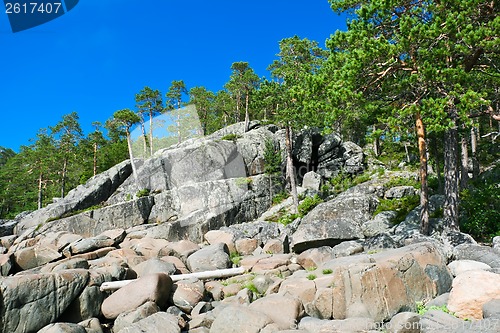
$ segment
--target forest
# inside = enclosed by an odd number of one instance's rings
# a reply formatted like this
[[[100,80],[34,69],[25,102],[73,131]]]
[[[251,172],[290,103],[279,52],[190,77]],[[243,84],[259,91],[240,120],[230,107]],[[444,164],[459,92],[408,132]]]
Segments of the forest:
[[[318,127],[324,132],[338,132],[344,141],[352,141],[364,147],[369,156],[382,162],[388,168],[395,168],[408,156],[409,166],[419,171],[422,232],[428,233],[429,217],[427,211],[429,188],[428,174],[430,169],[437,180],[437,191],[445,195],[446,201],[442,216],[451,229],[475,230],[478,235],[488,236],[500,234],[500,196],[498,163],[500,159],[498,140],[500,128],[500,29],[499,2],[494,0],[374,0],[329,0],[332,11],[348,15],[347,31],[334,31],[323,49],[317,41],[294,36],[279,41],[279,52],[268,68],[271,78],[259,77],[247,61],[236,61],[231,66],[231,76],[219,91],[209,91],[203,86],[187,87],[182,80],[172,81],[169,87],[145,87],[135,95],[136,104],[125,110],[109,110],[110,118],[103,124],[95,122],[93,132],[86,134],[82,131],[77,112],[67,113],[58,123],[39,130],[28,146],[21,146],[19,153],[0,147],[0,218],[11,219],[21,212],[41,208],[93,176],[128,158],[127,138],[134,127],[141,128],[144,141],[143,158],[152,155],[155,149],[152,119],[162,113],[173,118],[173,139],[161,145],[174,144],[193,135],[207,135],[225,126],[242,121],[248,126],[250,119],[275,124],[287,129],[287,151],[293,147],[293,133],[307,127]],[[198,131],[180,130],[178,109],[195,104],[200,125]],[[490,178],[480,177],[484,170],[489,170]]]

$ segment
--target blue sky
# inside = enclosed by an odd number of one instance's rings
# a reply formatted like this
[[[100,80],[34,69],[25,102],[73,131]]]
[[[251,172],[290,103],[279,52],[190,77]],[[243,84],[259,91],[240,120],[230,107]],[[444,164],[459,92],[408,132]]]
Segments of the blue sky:
[[[2,129],[0,133],[0,145],[18,151],[20,145],[27,145],[40,128],[56,125],[63,115],[75,111],[79,114],[82,127],[87,132],[91,131],[93,121],[105,122],[116,110],[135,107],[134,96],[145,86],[160,90],[164,94],[168,89],[172,80],[184,80],[188,88],[202,85],[215,92],[229,79],[231,63],[245,60],[261,76],[269,76],[265,68],[275,59],[279,40],[295,35],[317,41],[323,48],[326,39],[338,29],[345,30],[345,19],[332,12],[327,0],[254,0],[250,1],[232,0],[206,1],[188,0],[81,0],[76,7],[61,17],[38,27],[12,34],[5,10],[0,11],[0,61],[2,72],[0,91],[0,104]]]

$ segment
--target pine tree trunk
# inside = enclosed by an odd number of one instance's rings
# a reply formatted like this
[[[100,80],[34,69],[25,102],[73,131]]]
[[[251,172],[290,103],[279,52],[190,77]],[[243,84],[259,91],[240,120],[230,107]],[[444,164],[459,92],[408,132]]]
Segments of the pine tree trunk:
[[[471,151],[472,155],[473,173],[473,179],[477,179],[479,175],[479,162],[477,156],[477,139],[476,128],[473,126],[471,129]]]
[[[448,227],[453,230],[459,230],[458,215],[458,185],[459,181],[458,158],[458,131],[455,125],[455,127],[448,130],[445,135],[444,145],[444,192],[445,196],[444,211],[444,219],[447,226]]]
[[[144,141],[143,142],[143,147],[144,157],[147,157],[147,137],[146,135],[144,122],[145,121],[141,120],[141,129]]]
[[[461,174],[460,185],[462,189],[463,189],[467,188],[468,184],[469,177],[468,174],[468,148],[467,139],[464,135],[461,139]]]
[[[61,198],[64,198],[65,196],[65,188],[66,182],[67,166],[68,162],[67,158],[64,158],[63,165],[62,175],[61,184]]]
[[[438,148],[438,141],[436,137],[435,137],[431,140],[432,144],[432,152],[434,156],[434,166],[437,177],[438,183],[438,193],[443,193],[444,191],[443,181],[441,171],[440,159],[439,158],[440,156]]]
[[[153,156],[153,150],[154,152],[153,143],[153,114],[151,111],[149,114],[150,127],[149,132],[149,140],[150,152],[150,156]]]
[[[96,176],[97,172],[97,143],[94,143],[93,148],[94,148],[93,151],[94,152],[93,157],[93,175]]]
[[[245,107],[245,124],[244,131],[245,133],[249,131],[249,112],[248,108],[249,104],[249,95],[248,90],[246,94]]]
[[[132,150],[132,146],[131,142],[130,133],[128,129],[127,129],[126,133],[127,139],[127,143],[129,152],[130,162],[131,160],[132,171],[135,182],[138,191],[139,190],[140,190],[137,172],[135,164]]]
[[[42,200],[43,196],[42,192],[43,188],[43,174],[41,173],[39,174],[38,183],[38,190],[37,201],[37,205],[38,209],[41,209],[42,207]]]
[[[293,165],[292,148],[292,129],[288,124],[286,127],[285,141],[287,157],[287,161],[286,165],[287,169],[287,176],[289,180],[293,202],[293,213],[298,213],[298,200],[297,187],[296,180],[295,169]]]
[[[426,235],[430,235],[429,224],[429,214],[428,193],[427,170],[427,153],[425,137],[425,128],[419,113],[417,116],[416,122],[418,141],[418,145],[420,161],[420,181],[421,185],[420,202],[421,209],[420,216],[420,229],[422,234]]]

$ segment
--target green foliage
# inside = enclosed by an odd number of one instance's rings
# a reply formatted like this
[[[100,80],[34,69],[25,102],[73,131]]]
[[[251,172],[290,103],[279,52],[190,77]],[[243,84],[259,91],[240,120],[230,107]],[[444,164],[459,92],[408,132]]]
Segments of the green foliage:
[[[333,273],[333,270],[331,269],[323,269],[322,272],[324,275],[328,275]]]
[[[280,151],[275,145],[273,139],[268,139],[265,141],[264,158],[264,165],[265,173],[269,175],[275,175],[283,173],[281,169],[282,163],[282,156]]]
[[[333,192],[336,194],[343,192],[352,187],[360,184],[370,180],[370,174],[364,173],[358,175],[354,177],[351,175],[341,172],[329,180],[329,181],[333,188]]]
[[[374,216],[383,211],[394,211],[398,214],[396,216],[392,222],[394,223],[398,223],[404,220],[408,213],[419,205],[420,201],[420,197],[417,195],[410,196],[406,196],[402,198],[388,199],[382,199],[379,204],[377,208],[373,214]]]
[[[476,239],[480,241],[491,241],[492,237],[500,235],[500,193],[499,178],[494,177],[486,182],[480,182],[473,183],[469,189],[462,191],[460,207],[462,212],[460,223],[461,231],[468,233]],[[500,167],[496,167],[497,173],[500,171]]]
[[[443,312],[454,316],[455,314],[448,309],[446,305],[438,306],[429,306],[429,307],[424,305],[423,302],[417,302],[416,305],[416,312],[421,316],[422,316],[429,311],[434,310],[442,311]]]
[[[279,218],[277,222],[286,226],[287,225],[291,223],[300,216],[297,214],[285,214]]]
[[[150,189],[145,188],[140,190],[136,193],[136,197],[139,198],[146,197],[150,195]]]
[[[241,260],[243,257],[237,252],[231,252],[230,255],[230,259],[234,266],[238,267],[240,264]]]
[[[304,216],[319,204],[323,202],[323,200],[317,195],[312,196],[314,197],[307,197],[299,204],[298,208],[299,216],[302,217]]]
[[[273,205],[279,204],[280,203],[287,199],[290,196],[288,192],[283,191],[281,192],[280,192],[275,195],[274,196],[272,200]]]
[[[309,274],[308,276],[307,274],[307,279],[310,280],[314,280],[318,277],[314,274]]]
[[[229,134],[228,134],[222,137],[221,140],[231,141],[235,142],[237,139],[241,138],[241,135],[235,134],[236,133],[231,133]]]
[[[397,177],[393,177],[386,183],[383,185],[387,188],[390,188],[400,186],[411,186],[415,188],[416,189],[420,189],[420,183],[415,179],[411,178]]]

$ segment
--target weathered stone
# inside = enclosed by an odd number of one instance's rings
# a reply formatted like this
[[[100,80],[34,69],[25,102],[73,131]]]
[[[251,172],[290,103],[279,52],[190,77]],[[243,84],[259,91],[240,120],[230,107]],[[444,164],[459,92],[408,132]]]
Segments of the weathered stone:
[[[371,330],[376,328],[376,323],[372,320],[368,318],[350,318],[343,320],[325,320],[314,318],[308,317],[304,317],[300,322],[298,328],[304,330],[308,332],[331,333],[356,333],[367,332]]]
[[[14,264],[13,257],[12,259],[12,254],[1,254],[0,257],[0,276],[8,276]]]
[[[336,257],[333,251],[332,247],[326,246],[321,246],[323,247],[314,248],[307,250],[303,252],[298,256],[297,261],[303,268],[308,269],[314,269],[318,267],[324,263],[330,261]]]
[[[486,319],[496,319],[496,320],[500,325],[500,298],[498,299],[494,299],[489,301],[484,304],[482,308],[483,312],[483,318]]]
[[[235,244],[235,238],[233,234],[225,231],[219,230],[211,230],[204,235],[205,240],[210,244],[213,245],[213,244],[222,243],[226,244],[230,252],[230,253],[236,251]]]
[[[114,245],[118,244],[122,242],[126,236],[126,232],[124,229],[120,228],[116,229],[106,230],[96,237],[100,237],[103,236],[112,239],[115,243]]]
[[[448,303],[448,309],[453,312],[460,318],[476,319],[478,320],[483,318],[482,308],[484,304],[494,299],[500,299],[500,275],[484,271],[476,270],[474,271],[467,271],[460,274],[454,279]]]
[[[252,272],[259,273],[259,272],[263,273],[264,272],[273,270],[285,266],[285,267],[290,263],[291,255],[287,254],[277,254],[259,260],[252,268]]]
[[[87,269],[89,268],[89,264],[87,260],[82,258],[67,258],[69,259],[64,259],[50,264],[44,265],[40,270],[41,273],[48,273],[60,271],[70,269]]]
[[[319,191],[321,187],[322,181],[322,176],[313,171],[310,171],[305,174],[303,179],[302,186],[303,188],[312,190],[317,191]]]
[[[235,241],[235,245],[237,253],[246,256],[244,255],[249,255],[253,253],[258,246],[258,242],[257,239],[243,238]]]
[[[293,250],[296,252],[301,252],[309,248],[324,246],[334,246],[340,244],[342,241],[359,239],[364,237],[360,226],[365,222],[371,219],[371,215],[378,203],[376,197],[372,194],[367,194],[362,186],[358,185],[341,194],[334,199],[318,205],[303,218],[296,232],[292,235],[293,243]]]
[[[267,315],[257,311],[252,310],[247,307],[241,306],[228,306],[219,313],[212,325],[210,329],[210,333],[230,333],[237,332],[258,333],[267,325],[272,323],[272,321]]]
[[[425,306],[428,307],[434,306],[439,307],[447,306],[447,305],[449,298],[450,293],[449,292],[440,295],[426,303]]]
[[[283,242],[278,239],[273,239],[275,240],[270,240],[267,242],[266,243],[263,248],[263,252],[273,254],[282,254],[284,251],[284,247]]]
[[[34,268],[62,258],[62,254],[51,248],[45,247],[36,246],[32,247],[25,248],[14,253],[14,259],[16,266],[22,270],[26,270]]]
[[[115,243],[115,241],[106,236],[95,236],[97,237],[86,238],[73,243],[70,246],[70,250],[72,254],[79,254],[93,251],[102,248],[108,247],[112,247]]]
[[[416,195],[417,194],[417,190],[412,186],[398,186],[388,189],[385,193],[385,198],[388,199],[399,199],[408,196]]]
[[[176,274],[186,274],[190,273],[186,266],[182,260],[174,256],[164,256],[160,258],[160,259],[165,262],[174,265]]]
[[[373,237],[366,239],[363,243],[364,250],[368,252],[372,252],[381,250],[392,249],[400,247],[400,244],[393,239],[389,234],[384,233],[380,233]]]
[[[200,249],[198,245],[193,242],[189,240],[181,240],[179,241],[170,243],[169,245],[169,249],[171,249],[175,255],[181,259],[189,257],[192,254]]]
[[[80,293],[87,283],[89,276],[87,271],[83,270],[68,270],[56,273],[48,274],[38,274],[15,277],[9,277],[0,279],[0,293],[2,296],[0,310],[0,331],[12,333],[31,332],[35,332],[50,323],[55,321],[69,305]]]
[[[361,228],[365,237],[373,237],[379,234],[388,232],[393,226],[392,221],[396,216],[396,212],[392,211],[384,211],[376,215],[373,219],[372,219],[363,224]]]
[[[158,333],[179,333],[181,332],[180,328],[178,324],[178,319],[174,315],[163,312],[157,312],[127,327],[119,331],[122,333],[135,333],[139,332]]]
[[[195,279],[196,280],[184,280],[174,283],[173,287],[172,300],[173,304],[182,310],[187,313],[191,313],[192,309],[204,298],[205,288],[203,282]]]
[[[89,319],[88,319],[78,323],[78,325],[85,327],[86,333],[104,333],[100,322],[98,318],[91,318]]]
[[[467,259],[468,260],[473,260],[477,261],[482,262],[494,268],[500,267],[500,253],[496,252],[493,248],[486,246],[477,245],[471,244],[463,244],[455,247],[454,251],[456,256],[457,260]]]
[[[176,272],[176,268],[173,264],[157,258],[152,258],[139,264],[134,266],[134,270],[137,274],[138,277],[140,277],[155,273],[164,273],[168,275],[172,275]]]
[[[87,333],[87,332],[84,327],[77,324],[67,323],[55,323],[53,324],[49,324],[37,332],[40,333]]]
[[[492,239],[492,246],[495,250],[500,251],[500,236],[497,236]]]
[[[145,303],[149,301],[155,302],[160,308],[164,308],[167,304],[172,286],[172,280],[168,275],[161,273],[147,275],[135,281],[134,281],[110,295],[103,303],[101,309],[104,316],[109,319],[115,319],[121,313],[133,310]]]
[[[474,270],[487,270],[492,268],[488,265],[484,263],[476,261],[470,260],[457,260],[448,264],[448,267],[453,276],[455,277],[464,272]]]
[[[190,271],[195,272],[208,271],[212,270],[223,269],[231,267],[231,262],[229,256],[229,251],[228,246],[223,243],[218,243],[203,248],[189,256],[187,260],[187,264]]]
[[[447,333],[466,332],[462,330],[465,326],[464,321],[455,317],[452,315],[439,310],[430,310],[425,313],[420,320],[420,331],[423,333],[433,333],[438,332]]]
[[[409,312],[402,312],[395,315],[390,321],[387,326],[387,333],[420,333],[420,317],[417,313]]]
[[[356,175],[364,171],[365,166],[364,165],[364,154],[362,148],[352,142],[347,141],[341,144],[341,151],[343,154],[342,156],[344,160],[344,166],[343,170],[347,173],[352,175]]]
[[[14,220],[6,220],[0,219],[0,237],[12,235],[15,227],[18,223],[20,221]]]
[[[146,238],[126,240],[120,244],[121,249],[129,248],[139,255],[144,257],[146,260],[151,258],[155,258],[160,256],[169,255],[170,253],[170,244],[167,240],[163,239],[157,239],[146,237]]]
[[[267,315],[277,326],[280,329],[288,329],[292,327],[296,324],[297,320],[301,318],[304,312],[302,304],[298,299],[290,296],[274,294],[263,298],[258,299],[249,306],[249,309],[260,312]]]
[[[348,256],[363,252],[364,248],[361,242],[359,241],[345,241],[337,245],[332,248],[332,252],[335,257],[341,257]]]
[[[142,305],[136,309],[131,311],[122,313],[118,316],[114,322],[113,331],[115,333],[119,332],[123,329],[143,319],[147,318],[147,317],[160,311],[160,309],[156,303],[152,302],[147,302]]]
[[[449,290],[451,283],[451,275],[447,269],[445,259],[436,246],[431,243],[421,243],[397,249],[388,250],[372,255],[361,255],[334,259],[324,264],[315,271],[311,272],[301,271],[294,273],[294,278],[305,278],[312,273],[317,277],[321,276],[325,270],[332,271],[324,282],[331,283],[323,286],[331,289],[331,297],[333,301],[333,308],[332,318],[340,319],[352,317],[368,317],[378,322],[390,319],[394,315],[404,309],[414,309],[417,301],[428,298],[432,298]],[[314,280],[315,284],[319,284],[320,278]],[[326,291],[321,291],[324,298]],[[284,281],[281,288],[287,285]],[[320,295],[314,295],[317,299]]]

